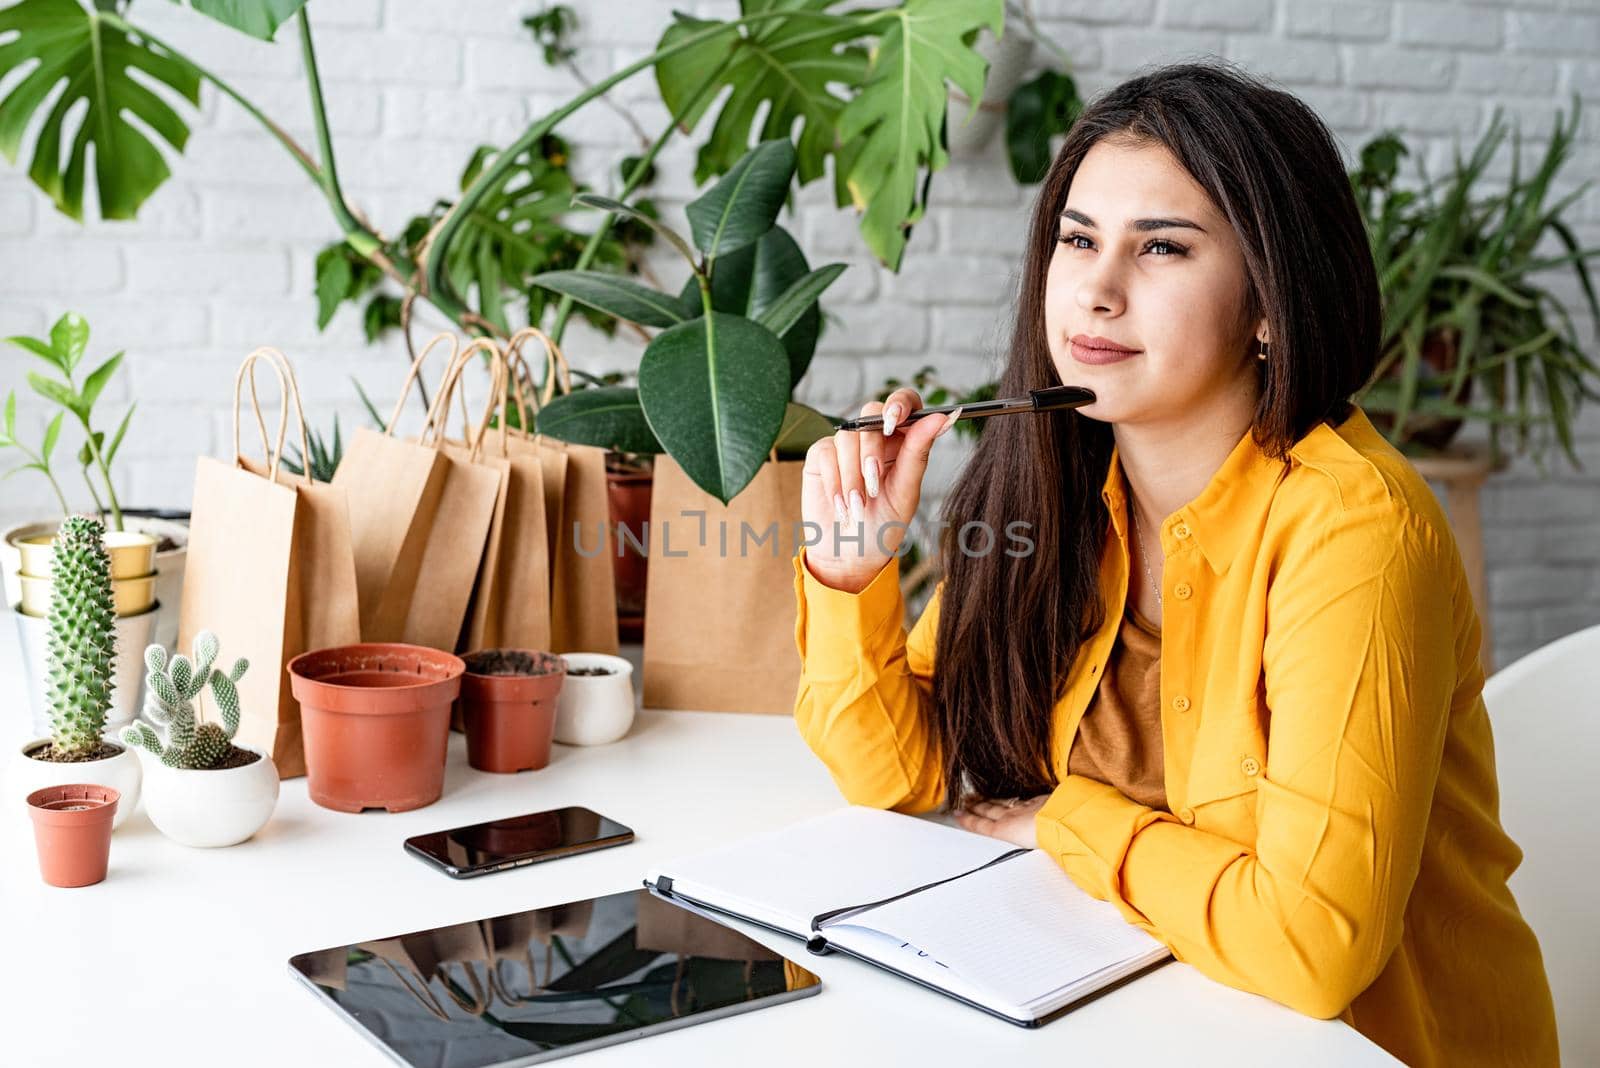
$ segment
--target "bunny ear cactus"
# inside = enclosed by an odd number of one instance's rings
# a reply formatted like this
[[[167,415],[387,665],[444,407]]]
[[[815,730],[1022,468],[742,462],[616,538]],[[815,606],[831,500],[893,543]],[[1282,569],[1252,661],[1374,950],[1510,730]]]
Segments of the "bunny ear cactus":
[[[51,711],[53,754],[66,761],[91,759],[101,745],[107,711],[110,707],[115,648],[115,620],[109,558],[103,543],[104,525],[96,519],[78,516],[66,518],[54,542],[48,644],[48,700]]]
[[[164,746],[152,725],[140,721],[124,729],[121,738],[130,745],[141,746],[160,758],[164,766],[197,770],[217,767],[227,755],[240,722],[240,701],[236,685],[248,668],[248,661],[239,658],[227,674],[213,667],[221,645],[215,635],[207,630],[196,636],[192,658],[177,653],[169,659],[166,650],[159,645],[148,646],[145,656],[148,689],[145,714],[158,725],[166,727],[167,739]],[[201,722],[195,703],[209,685],[223,723]]]

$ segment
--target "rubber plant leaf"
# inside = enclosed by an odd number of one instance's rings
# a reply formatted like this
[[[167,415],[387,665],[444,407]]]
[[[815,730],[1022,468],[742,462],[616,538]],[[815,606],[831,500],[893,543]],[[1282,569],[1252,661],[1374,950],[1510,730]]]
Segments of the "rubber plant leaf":
[[[781,341],[769,329],[737,315],[714,310],[709,314],[661,331],[647,345],[638,370],[639,397],[649,425],[662,446],[699,487],[726,504],[755,477],[776,441],[788,405],[790,367]]]

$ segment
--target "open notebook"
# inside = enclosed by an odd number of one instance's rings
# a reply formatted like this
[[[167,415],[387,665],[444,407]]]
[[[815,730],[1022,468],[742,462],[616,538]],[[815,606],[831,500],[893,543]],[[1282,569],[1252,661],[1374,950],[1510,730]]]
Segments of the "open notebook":
[[[1036,1026],[1080,1000],[1171,956],[1167,947],[1126,922],[1114,906],[1084,894],[1047,854],[920,818],[853,805],[789,827],[652,868],[644,883],[657,893],[800,938],[815,952],[843,951],[1022,1026]]]

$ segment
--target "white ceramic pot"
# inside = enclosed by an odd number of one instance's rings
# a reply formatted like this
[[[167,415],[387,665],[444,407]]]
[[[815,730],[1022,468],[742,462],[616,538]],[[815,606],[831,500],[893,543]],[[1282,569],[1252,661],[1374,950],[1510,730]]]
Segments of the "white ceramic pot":
[[[127,746],[116,756],[94,761],[64,763],[36,760],[26,754],[51,740],[43,736],[27,743],[12,757],[12,774],[8,776],[7,803],[19,811],[25,810],[19,801],[34,791],[51,786],[84,783],[106,786],[118,790],[121,796],[113,822],[113,828],[121,826],[137,807],[141,793],[142,770],[140,761]]]
[[[273,761],[259,749],[242,746],[261,758],[241,767],[219,770],[199,770],[166,767],[157,756],[143,749],[137,750],[145,766],[144,798],[146,811],[154,825],[166,836],[186,846],[204,848],[230,846],[249,839],[271,818],[279,793],[279,777]]]
[[[155,640],[161,609],[159,602],[154,608],[137,616],[119,617],[115,622],[116,655],[113,670],[111,705],[107,713],[104,737],[115,742],[121,727],[131,722],[139,712],[144,682],[144,651]],[[51,731],[50,711],[47,697],[49,624],[47,619],[33,617],[14,611],[28,688],[34,735],[45,735]]]
[[[158,576],[155,593],[159,612],[154,640],[169,649],[176,646],[189,531],[187,523],[180,520],[132,515],[124,512],[125,530],[140,532],[171,540],[175,547],[157,552],[155,566]],[[59,520],[32,522],[11,527],[0,534],[0,576],[3,580],[6,604],[15,604],[21,600],[21,551],[14,542],[40,534],[52,534],[59,528]]]
[[[561,654],[567,663],[567,674],[558,698],[554,742],[571,745],[597,745],[613,742],[626,735],[633,722],[637,703],[632,681],[633,665],[626,659],[611,654],[573,652]],[[573,674],[574,668],[607,668],[610,674],[590,676]]]

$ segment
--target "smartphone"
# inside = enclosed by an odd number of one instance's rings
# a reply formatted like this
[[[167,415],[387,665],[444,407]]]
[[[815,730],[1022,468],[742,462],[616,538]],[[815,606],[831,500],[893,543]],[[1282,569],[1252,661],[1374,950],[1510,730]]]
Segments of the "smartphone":
[[[568,807],[506,818],[411,837],[403,842],[407,851],[456,878],[466,878],[628,843],[635,837],[631,829],[581,806]]]

